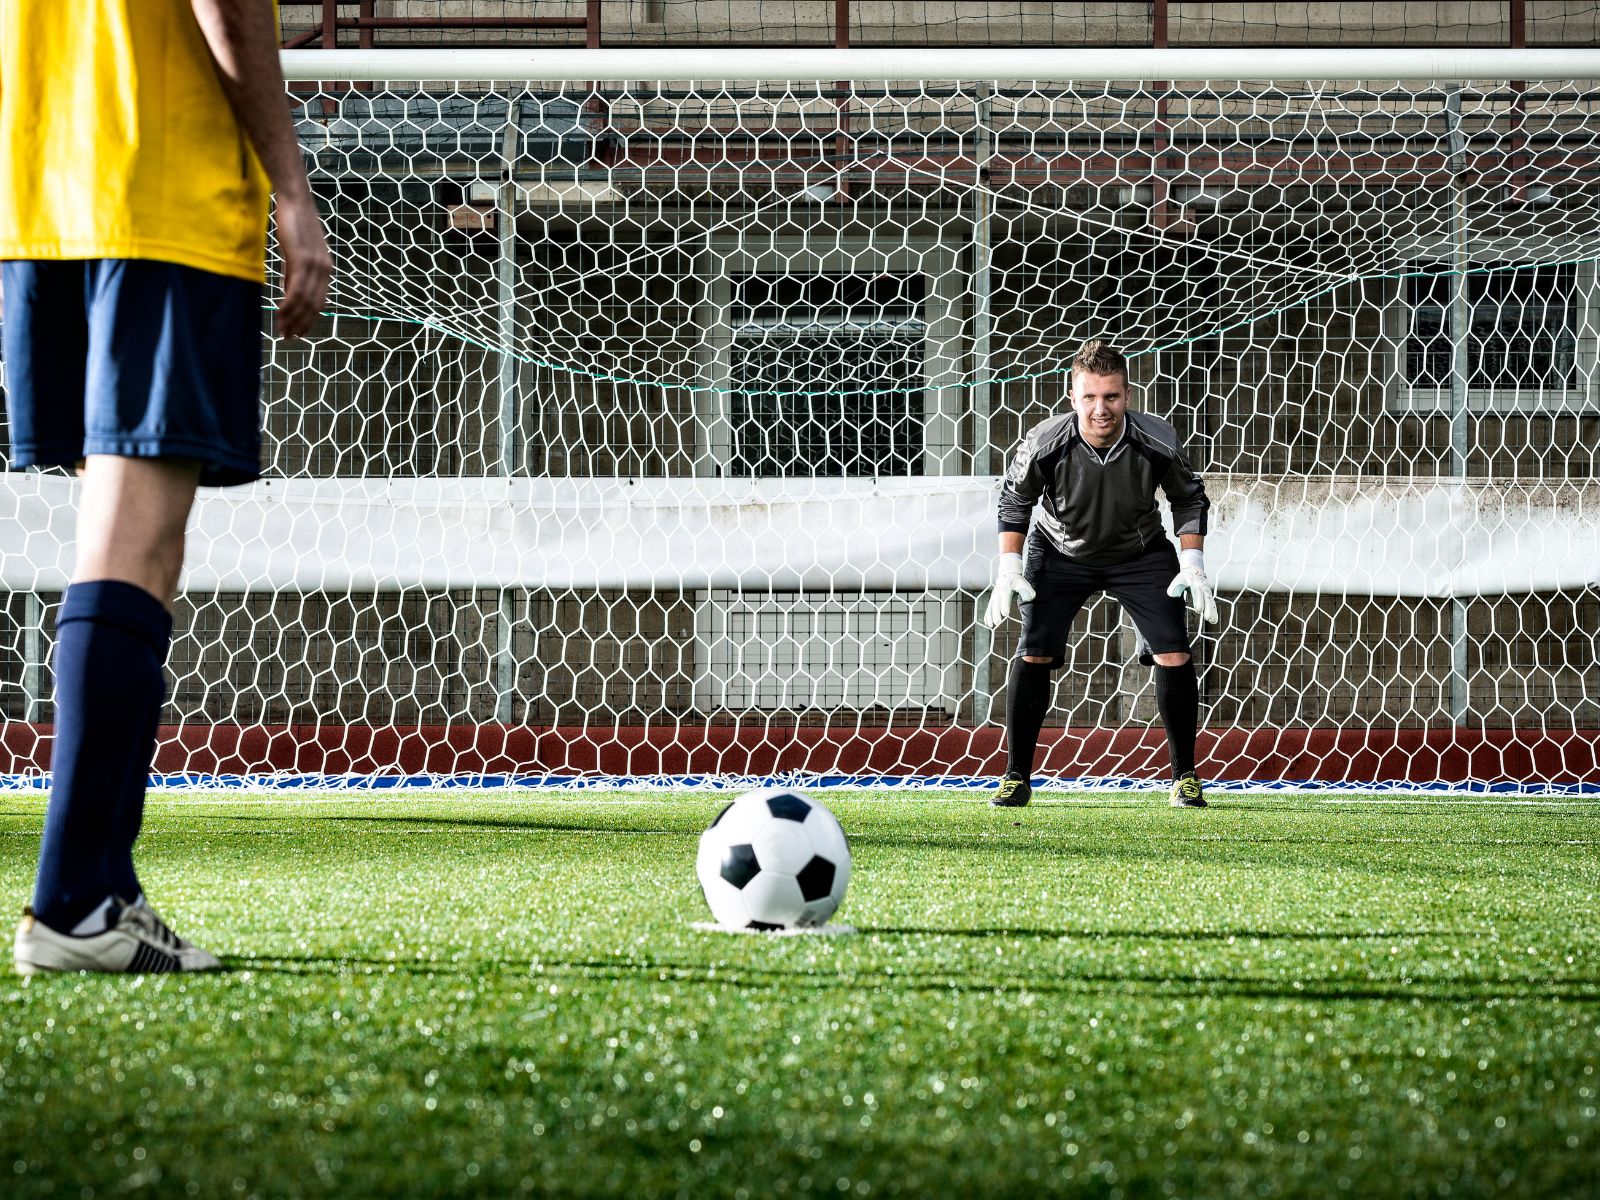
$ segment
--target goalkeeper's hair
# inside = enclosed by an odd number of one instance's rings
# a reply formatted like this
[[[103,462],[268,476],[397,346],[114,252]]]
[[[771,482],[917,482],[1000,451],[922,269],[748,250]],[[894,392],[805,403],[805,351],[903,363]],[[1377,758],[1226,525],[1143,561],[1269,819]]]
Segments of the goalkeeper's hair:
[[[1072,361],[1071,370],[1074,377],[1081,373],[1098,376],[1121,375],[1126,386],[1129,380],[1127,358],[1104,338],[1096,338],[1085,342],[1076,353]]]

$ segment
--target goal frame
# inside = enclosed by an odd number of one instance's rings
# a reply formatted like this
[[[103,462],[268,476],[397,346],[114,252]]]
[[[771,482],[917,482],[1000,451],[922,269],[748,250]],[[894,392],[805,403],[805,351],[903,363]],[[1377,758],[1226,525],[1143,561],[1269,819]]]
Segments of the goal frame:
[[[973,622],[971,633],[954,633],[988,585],[992,563],[992,498],[998,445],[992,422],[1020,420],[1026,404],[992,403],[988,389],[1016,381],[970,369],[969,447],[951,434],[950,470],[904,481],[891,473],[830,483],[788,487],[789,479],[719,478],[697,457],[694,475],[601,469],[564,473],[561,465],[520,471],[509,435],[519,430],[524,387],[518,360],[542,370],[572,370],[567,360],[516,349],[518,203],[530,207],[523,235],[543,219],[574,224],[586,216],[605,239],[607,208],[618,196],[580,183],[557,196],[541,175],[524,197],[514,141],[518,118],[509,117],[505,134],[493,119],[477,134],[473,171],[428,197],[448,223],[439,243],[418,242],[421,257],[438,254],[446,236],[490,265],[468,277],[483,325],[464,332],[408,310],[394,320],[446,335],[487,355],[472,369],[476,445],[500,467],[482,479],[470,472],[348,478],[294,467],[249,493],[202,498],[192,532],[205,545],[186,581],[207,619],[196,621],[186,681],[210,680],[219,663],[250,662],[248,645],[235,655],[226,623],[246,611],[237,598],[282,591],[288,596],[327,592],[329,612],[341,596],[369,597],[363,616],[376,611],[375,597],[397,597],[384,620],[396,647],[383,651],[382,665],[421,663],[412,674],[401,670],[388,708],[348,707],[343,686],[365,679],[365,665],[343,663],[344,635],[353,645],[357,623],[336,626],[332,616],[262,616],[262,624],[289,646],[299,637],[319,636],[318,650],[343,664],[327,705],[307,720],[296,717],[313,702],[266,711],[230,698],[231,708],[210,709],[191,697],[182,724],[163,730],[157,772],[216,779],[271,770],[310,779],[315,787],[340,778],[367,787],[400,771],[414,780],[471,779],[593,786],[603,780],[677,784],[688,778],[721,785],[797,774],[859,784],[894,780],[969,784],[991,773],[999,748],[993,669],[1010,652]],[[307,102],[301,138],[317,136],[318,114],[329,114],[326,149],[336,175],[345,99],[359,119],[365,93],[485,94],[508,111],[517,93],[559,92],[568,112],[594,113],[601,122],[615,97],[646,94],[664,80],[667,106],[687,95],[700,105],[764,105],[774,96],[793,98],[815,108],[819,155],[776,158],[783,166],[817,164],[784,175],[783,198],[796,204],[801,222],[817,206],[850,200],[853,181],[841,173],[838,191],[830,189],[830,154],[844,155],[846,93],[898,102],[899,93],[923,90],[952,105],[960,128],[949,170],[971,197],[943,210],[937,220],[973,230],[961,262],[945,254],[935,275],[963,274],[964,313],[940,339],[975,363],[991,361],[995,303],[991,298],[993,216],[1005,198],[982,171],[1000,156],[989,113],[1009,88],[1046,97],[1083,90],[1147,114],[1151,133],[1133,157],[1170,145],[1167,105],[1193,92],[1226,106],[1258,95],[1295,118],[1323,92],[1386,106],[1388,92],[1412,92],[1439,121],[1437,161],[1408,185],[1451,193],[1446,177],[1468,153],[1469,141],[1460,134],[1462,101],[1506,106],[1516,138],[1521,138],[1522,92],[1547,86],[1582,106],[1572,118],[1586,148],[1598,142],[1591,112],[1600,99],[1600,49],[1364,49],[1180,50],[869,48],[832,50],[618,49],[457,50],[453,48],[283,51],[283,68],[297,99]],[[1207,733],[1236,779],[1368,790],[1367,780],[1413,780],[1429,790],[1543,790],[1534,780],[1582,780],[1558,788],[1599,791],[1600,723],[1589,700],[1564,694],[1574,728],[1554,723],[1543,731],[1516,711],[1517,727],[1474,725],[1467,657],[1467,607],[1483,596],[1521,596],[1551,590],[1555,600],[1529,600],[1527,619],[1510,609],[1515,634],[1546,629],[1551,614],[1540,606],[1582,591],[1586,607],[1600,595],[1594,555],[1566,555],[1557,545],[1576,546],[1589,534],[1565,518],[1593,511],[1600,488],[1587,473],[1548,487],[1542,474],[1496,519],[1498,494],[1481,498],[1464,465],[1470,398],[1463,383],[1437,406],[1453,430],[1442,459],[1407,455],[1385,478],[1352,472],[1345,457],[1329,456],[1333,475],[1298,475],[1294,467],[1217,466],[1218,497],[1233,503],[1212,574],[1221,590],[1259,598],[1306,589],[1324,595],[1401,597],[1377,613],[1394,624],[1344,621],[1349,608],[1313,606],[1302,613],[1261,603],[1256,624],[1274,629],[1304,619],[1300,642],[1337,627],[1353,638],[1404,639],[1420,611],[1432,646],[1424,663],[1358,661],[1351,674],[1329,676],[1337,683],[1395,679],[1408,686],[1420,674],[1443,691],[1449,707],[1426,696],[1410,703],[1393,729],[1387,699],[1321,724],[1259,706],[1227,708]],[[883,704],[815,704],[743,701],[725,706],[733,720],[712,719],[708,698],[681,689],[714,658],[704,604],[713,591],[752,587],[813,602],[818,591],[899,596],[921,589],[942,608],[926,623],[954,648],[939,657],[959,703],[945,717],[922,719],[890,689]],[[1087,763],[1080,773],[1056,776],[1102,787],[1143,786],[1163,753],[1142,687],[1112,680],[1082,707],[1103,706],[1061,731],[1072,764]],[[44,723],[46,596],[64,587],[36,546],[7,558],[23,650],[24,715],[0,731],[30,781],[41,781],[48,725]],[[1146,185],[1101,166],[1099,182],[1112,212],[1078,242],[1121,229],[1116,211],[1149,205],[1155,240],[1165,245],[1197,232],[1208,215],[1226,211],[1231,193],[1186,180],[1169,191],[1165,177]],[[1319,529],[1379,528],[1376,510],[1392,529],[1428,524],[1417,513],[1445,513],[1435,542],[1396,544],[1387,561],[1357,561],[1353,551],[1312,563],[1291,552],[1329,543]],[[29,478],[11,489],[25,528],[43,544],[69,545],[70,485],[66,480]],[[662,419],[709,428],[713,403],[693,377],[657,376],[630,368],[625,377],[590,373],[620,386],[683,390],[696,393]],[[568,640],[581,648],[608,639],[608,654],[649,641],[645,663],[633,675],[618,671],[620,700],[602,684],[579,700],[576,678],[602,675],[616,665],[591,652],[592,664],[564,657]],[[706,232],[708,265],[693,267],[693,277],[707,281],[739,261],[758,262],[758,247],[777,233],[750,234],[713,224]],[[1516,547],[1515,563],[1471,559],[1477,575],[1461,567],[1455,519],[1464,515],[1478,544]],[[438,664],[425,610],[440,594],[463,622],[459,639],[441,638]],[[1558,200],[1519,192],[1521,141],[1513,143],[1510,196],[1531,221]],[[336,347],[364,345],[367,313],[331,313],[342,324],[328,336]],[[788,551],[780,563],[755,553],[782,529],[804,531],[805,553]],[[840,538],[825,513],[844,511],[857,527],[885,531],[885,543]],[[1094,635],[1126,659],[1133,646],[1123,629],[1095,628]],[[1035,208],[1024,176],[999,224]],[[1336,287],[1364,278],[1340,258],[1327,270]],[[593,555],[574,555],[566,539],[598,529]],[[835,228],[835,254],[859,259],[863,247]],[[1269,650],[1244,647],[1239,659],[1253,668],[1267,663]],[[293,649],[268,665],[310,672]],[[1456,200],[1456,223],[1441,227],[1452,236],[1465,229],[1466,200]],[[1153,375],[1164,380],[1159,358],[1171,347],[1152,340]],[[574,159],[595,173],[614,170],[609,160],[584,158]],[[1571,665],[1593,645],[1586,638],[1557,665]],[[645,529],[652,553],[642,554],[643,541],[611,534]],[[298,695],[286,676],[268,700]],[[936,237],[916,245],[923,259],[945,244]],[[447,659],[458,651],[473,658],[470,674]],[[674,317],[687,328],[704,331],[709,319]],[[634,618],[611,626],[608,611],[615,605]],[[739,173],[743,159],[717,159],[711,164]],[[673,668],[673,645],[697,645]],[[886,679],[905,665],[888,658],[879,663]],[[539,172],[562,155],[558,147],[549,160],[527,155]],[[851,626],[845,638],[851,645],[865,644],[865,634]],[[927,764],[927,775],[899,776],[910,764]],[[275,366],[284,377],[301,367],[285,358]],[[909,194],[927,180],[906,177],[899,185]],[[1423,480],[1426,463],[1452,465]],[[1440,572],[1419,574],[1419,563],[1442,563]],[[1600,329],[1600,304],[1595,304],[1587,326]],[[810,258],[831,262],[824,241]],[[548,707],[535,715],[527,697],[535,696]],[[550,637],[562,644],[554,654],[538,639]],[[1120,763],[1114,775],[1099,771],[1100,762]],[[351,537],[352,527],[389,536]],[[1464,304],[1465,285],[1455,286],[1454,304]],[[1387,326],[1380,340],[1396,343],[1399,335]],[[1222,407],[1216,419],[1226,424],[1235,410]],[[826,673],[819,667],[801,672],[808,680]],[[612,316],[595,308],[598,329]],[[1238,629],[1251,629],[1248,607]],[[710,391],[725,394],[719,375]],[[351,368],[355,387],[367,378]],[[1583,159],[1600,170],[1600,155]],[[390,419],[378,405],[374,421]],[[1593,678],[1583,665],[1578,682]]]
[[[292,81],[459,80],[622,81],[643,79],[684,81],[845,80],[1007,79],[1127,81],[1218,79],[1238,80],[1305,79],[1341,80],[1600,79],[1600,49],[1510,48],[1367,49],[1323,48],[1212,49],[1136,48],[975,49],[916,47],[910,48],[754,49],[565,48],[514,50],[432,49],[294,50],[281,52],[285,76]]]

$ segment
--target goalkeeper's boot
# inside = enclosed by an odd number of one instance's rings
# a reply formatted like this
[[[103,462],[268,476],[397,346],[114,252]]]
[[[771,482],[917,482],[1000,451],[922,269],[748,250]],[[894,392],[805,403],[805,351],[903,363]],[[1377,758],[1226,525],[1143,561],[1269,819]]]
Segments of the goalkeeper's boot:
[[[1031,799],[1032,789],[1030,780],[1019,773],[1013,771],[1006,774],[1001,780],[997,790],[991,801],[992,805],[999,807],[1022,807],[1028,805]]]
[[[1207,807],[1207,802],[1204,797],[1204,788],[1196,772],[1191,771],[1184,774],[1175,781],[1172,787],[1170,802],[1173,807],[1202,808]]]
[[[107,916],[107,927],[99,933],[84,935],[63,934],[44,924],[26,907],[14,941],[14,960],[17,971],[25,976],[45,971],[87,971],[117,973],[195,972],[220,969],[222,965],[218,958],[177,936],[145,903],[125,904],[114,900]]]

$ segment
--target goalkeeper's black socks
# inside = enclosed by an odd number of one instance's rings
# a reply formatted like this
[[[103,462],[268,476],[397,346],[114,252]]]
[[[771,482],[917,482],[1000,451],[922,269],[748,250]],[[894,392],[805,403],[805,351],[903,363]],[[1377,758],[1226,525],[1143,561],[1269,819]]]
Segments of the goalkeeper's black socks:
[[[1031,777],[1039,733],[1051,700],[1051,668],[1049,663],[1031,663],[1019,658],[1013,661],[1008,681],[1008,717],[1007,721],[1008,771],[1025,780]]]
[[[1181,666],[1167,667],[1158,665],[1154,668],[1156,699],[1168,741],[1173,778],[1177,779],[1195,770],[1195,748],[1198,718],[1198,681],[1192,659]]]

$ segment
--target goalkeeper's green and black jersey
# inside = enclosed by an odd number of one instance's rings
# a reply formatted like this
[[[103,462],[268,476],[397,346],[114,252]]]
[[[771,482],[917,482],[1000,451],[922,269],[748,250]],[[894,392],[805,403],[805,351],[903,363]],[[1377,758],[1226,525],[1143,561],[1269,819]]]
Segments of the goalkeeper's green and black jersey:
[[[1126,413],[1121,439],[1104,452],[1093,448],[1080,437],[1076,413],[1057,415],[1032,428],[1024,437],[1005,476],[999,500],[999,530],[1026,533],[1036,506],[1038,532],[1068,558],[1094,566],[1128,561],[1166,538],[1155,496],[1158,487],[1168,495],[1176,534],[1205,534],[1209,504],[1202,479],[1192,470],[1171,424],[1155,416],[1131,410]]]

